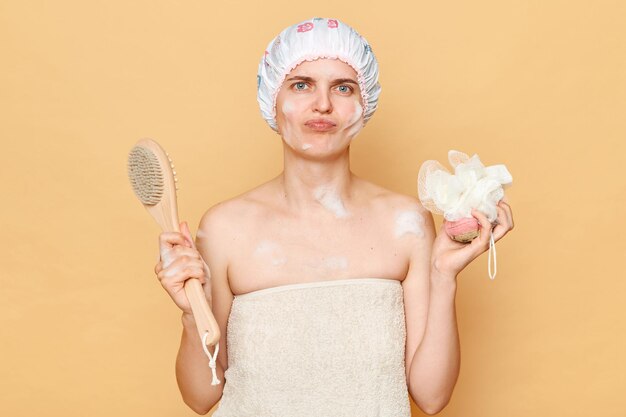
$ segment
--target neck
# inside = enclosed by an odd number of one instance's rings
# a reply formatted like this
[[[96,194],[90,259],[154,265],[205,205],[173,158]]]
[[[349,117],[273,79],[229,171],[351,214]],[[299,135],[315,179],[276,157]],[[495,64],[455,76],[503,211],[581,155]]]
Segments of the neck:
[[[305,158],[297,154],[288,146],[284,145],[284,171],[279,177],[279,187],[290,210],[300,213],[308,213],[322,209],[329,211],[337,217],[344,217],[349,215],[346,205],[350,200],[353,175],[350,170],[349,157],[349,147],[339,155],[334,155],[323,159]]]

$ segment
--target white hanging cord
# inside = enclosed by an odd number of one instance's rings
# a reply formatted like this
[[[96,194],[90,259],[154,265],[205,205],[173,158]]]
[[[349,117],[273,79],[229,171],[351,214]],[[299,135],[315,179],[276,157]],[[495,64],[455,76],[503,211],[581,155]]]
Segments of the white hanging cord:
[[[490,234],[490,245],[489,249],[488,268],[489,276],[491,280],[495,279],[496,271],[497,273],[496,253],[495,242],[493,236],[493,229],[491,229]],[[493,249],[494,268],[494,272],[492,277],[491,268],[491,253]]]
[[[205,353],[209,358],[209,367],[211,368],[212,376],[212,381],[211,385],[218,385],[221,381],[217,378],[216,369],[216,360],[219,350],[219,341],[215,346],[214,355],[211,355],[206,345],[206,340],[209,334],[208,330],[203,336],[202,341],[202,346]]]

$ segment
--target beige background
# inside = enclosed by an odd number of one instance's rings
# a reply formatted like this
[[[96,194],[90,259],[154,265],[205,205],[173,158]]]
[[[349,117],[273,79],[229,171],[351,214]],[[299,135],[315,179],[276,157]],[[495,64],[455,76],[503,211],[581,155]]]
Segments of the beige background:
[[[173,373],[181,328],[179,311],[154,277],[159,228],[133,195],[126,174],[126,154],[140,137],[154,137],[168,150],[178,168],[180,220],[188,220],[194,232],[204,210],[281,172],[280,138],[265,125],[256,102],[256,69],[266,44],[284,27],[310,17],[336,17],[355,27],[372,45],[380,63],[382,91],[379,110],[351,147],[354,172],[393,190],[414,195],[418,168],[426,158],[445,162],[448,149],[479,154],[485,164],[505,163],[515,180],[507,192],[517,228],[497,244],[498,274],[494,281],[488,280],[486,252],[460,275],[457,302],[463,363],[454,396],[442,416],[482,417],[624,415],[625,290],[623,233],[626,185],[624,180],[626,65],[623,1],[516,1],[428,2],[368,1],[264,2],[262,6],[240,1],[5,1],[0,2],[0,122],[2,191],[0,261],[0,415],[15,416],[195,416],[181,400]]]

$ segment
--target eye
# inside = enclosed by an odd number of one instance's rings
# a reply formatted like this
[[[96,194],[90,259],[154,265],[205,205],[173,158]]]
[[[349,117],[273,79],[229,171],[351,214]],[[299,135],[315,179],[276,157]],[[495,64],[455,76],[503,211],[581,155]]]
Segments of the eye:
[[[339,86],[338,87],[339,91],[343,93],[350,93],[354,90],[353,89],[351,86],[347,85],[341,85]]]
[[[300,91],[305,89],[306,85],[306,83],[304,82],[297,82],[293,84],[293,86],[296,90]]]

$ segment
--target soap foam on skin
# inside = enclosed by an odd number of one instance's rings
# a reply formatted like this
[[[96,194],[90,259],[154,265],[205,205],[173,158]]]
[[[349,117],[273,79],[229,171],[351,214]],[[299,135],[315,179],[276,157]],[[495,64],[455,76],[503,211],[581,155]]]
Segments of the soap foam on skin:
[[[285,122],[282,127],[282,136],[289,145],[292,145],[292,134],[291,127],[289,121],[290,117],[285,117]],[[287,116],[292,114],[295,108],[294,104],[290,100],[285,100],[282,105],[280,109],[283,115]]]
[[[306,143],[308,144],[304,144],[302,147],[302,150],[307,150],[311,148],[312,146],[313,145]]]
[[[425,222],[424,219],[418,211],[410,210],[412,211],[403,211],[398,213],[396,217],[395,228],[395,237],[399,238],[407,234],[411,234],[415,235],[419,237],[424,237],[424,233],[423,226]]]
[[[347,269],[348,265],[348,260],[344,257],[329,257],[331,258],[327,258],[322,262],[321,266],[324,268],[329,269]]]
[[[164,269],[170,267],[172,263],[175,259],[175,257],[171,256],[168,254],[163,254],[162,258],[161,256],[162,262],[162,266]],[[169,272],[172,274],[177,274],[183,272],[184,270],[187,266],[186,264],[180,264],[180,265],[173,267],[173,269]],[[203,261],[202,261],[206,269],[206,264],[203,259]]]
[[[264,258],[270,258],[272,265],[276,266],[281,265],[286,263],[287,261],[282,252],[282,248],[277,244],[273,242],[266,240],[262,240],[254,251],[254,256]]]
[[[349,212],[345,208],[343,203],[338,193],[332,188],[328,186],[321,186],[316,188],[314,194],[315,199],[324,207],[328,210],[332,212],[337,218],[344,218],[349,216]]]
[[[348,129],[347,136],[352,140],[359,133],[363,126],[363,122],[361,117],[363,114],[363,108],[357,100],[356,102],[355,109],[353,114],[348,123],[346,129]]]
[[[282,110],[284,114],[290,114],[292,113],[294,108],[293,103],[290,102],[292,101],[285,100],[282,107]]]
[[[347,258],[334,256],[335,257],[328,257],[321,260],[315,261],[311,261],[304,264],[307,267],[316,270],[320,270],[320,269],[328,271],[339,270],[344,270],[348,268],[349,263]]]

